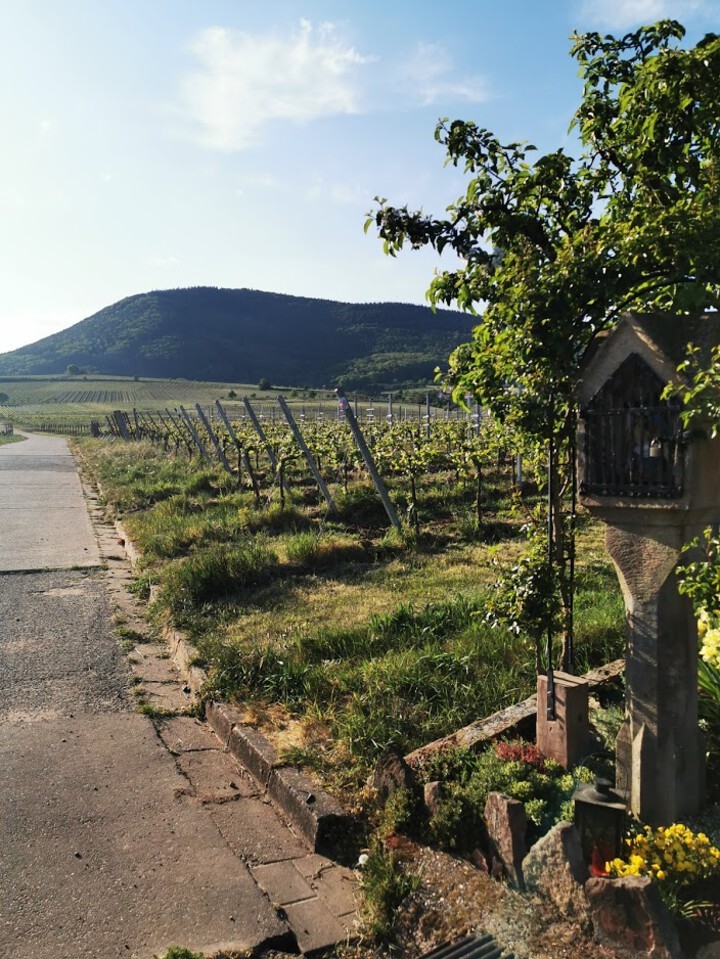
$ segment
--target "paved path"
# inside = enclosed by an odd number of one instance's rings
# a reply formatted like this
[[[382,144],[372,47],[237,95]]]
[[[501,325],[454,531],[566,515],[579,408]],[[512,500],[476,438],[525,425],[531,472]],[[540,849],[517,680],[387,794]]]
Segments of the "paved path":
[[[103,572],[95,569],[100,556],[67,445],[61,439],[39,436],[0,448],[0,606],[0,953],[3,959],[149,959],[176,943],[195,950],[244,949],[291,940],[287,926],[215,823],[181,761],[196,754],[181,742],[172,753],[149,718],[131,710],[130,673],[116,643]],[[233,799],[243,792],[236,782]]]
[[[99,566],[100,557],[85,504],[75,464],[65,439],[34,435],[21,442],[0,446],[0,571],[6,571]]]

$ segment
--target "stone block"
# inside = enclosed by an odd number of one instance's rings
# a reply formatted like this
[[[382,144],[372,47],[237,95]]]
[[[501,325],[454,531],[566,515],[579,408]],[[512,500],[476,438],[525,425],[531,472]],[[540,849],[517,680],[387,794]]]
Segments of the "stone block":
[[[371,785],[376,791],[380,802],[384,803],[395,792],[400,789],[413,789],[415,784],[414,774],[401,753],[396,747],[387,746],[376,763],[371,780]]]
[[[424,784],[424,802],[427,812],[430,817],[435,817],[438,813],[440,806],[446,795],[446,791],[443,783],[438,781],[434,781]]]
[[[532,847],[522,864],[522,874],[528,891],[535,892],[552,901],[565,917],[584,920],[587,913],[587,904],[584,889],[589,873],[584,857],[579,833],[573,823],[561,822],[555,826]]]
[[[238,724],[232,726],[227,742],[227,748],[238,760],[263,786],[267,786],[276,760],[276,751],[270,742],[258,731],[247,725]]]
[[[677,931],[671,916],[661,900],[657,887],[648,877],[623,877],[614,879],[590,878],[584,886],[595,939],[599,944],[615,950],[618,956],[630,959],[640,956],[650,957],[654,959],[683,959]]]
[[[547,675],[539,675],[537,679],[537,747],[543,755],[558,762],[567,770],[587,755],[590,739],[588,682],[584,679],[560,672],[554,672],[555,701],[555,719],[549,719],[547,715]]]
[[[307,842],[312,851],[328,855],[335,855],[350,830],[352,819],[335,800],[317,786],[302,772],[291,767],[279,767],[273,769],[267,783],[268,794],[291,820],[294,826]]]
[[[527,852],[526,841],[527,820],[523,804],[519,801],[497,792],[491,792],[488,797],[484,811],[484,815],[493,862],[499,862],[508,880],[522,890],[524,886],[522,864]]]

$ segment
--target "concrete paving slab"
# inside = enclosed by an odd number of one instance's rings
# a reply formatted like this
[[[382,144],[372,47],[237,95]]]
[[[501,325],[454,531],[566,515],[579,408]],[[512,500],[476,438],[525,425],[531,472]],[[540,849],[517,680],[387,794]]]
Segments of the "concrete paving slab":
[[[0,571],[20,571],[36,569],[48,569],[94,567],[101,565],[100,555],[96,544],[92,538],[92,529],[84,504],[59,508],[23,508],[0,510],[0,534],[4,548],[0,554]]]
[[[287,943],[287,929],[260,891],[244,865],[234,856],[200,805],[177,791],[183,780],[147,718],[126,713],[112,716],[92,715],[4,728],[0,743],[0,821],[3,825],[3,841],[0,845],[0,954],[15,959],[104,959],[149,959],[175,942],[196,950],[253,948],[262,943]]]
[[[189,695],[185,694],[180,686],[163,682],[144,681],[141,685],[136,688],[136,692],[141,702],[158,711],[173,712],[185,712],[192,706],[192,701]]]
[[[308,955],[324,950],[346,939],[348,932],[346,928],[327,908],[319,899],[314,898],[289,905],[285,909],[288,919],[294,931],[300,948],[304,955]]]
[[[279,904],[284,907],[292,903],[314,898],[315,894],[310,886],[295,868],[292,860],[251,867],[252,874],[274,903]]]
[[[179,672],[169,658],[150,654],[136,649],[128,658],[129,663],[132,673],[146,682],[179,684],[184,685]]]
[[[177,759],[178,767],[191,783],[194,794],[202,803],[220,803],[244,797],[258,796],[258,787],[254,780],[245,772],[239,769],[227,754],[217,750],[205,750],[182,753]]]
[[[0,486],[3,490],[3,496],[11,497],[17,489],[18,494],[14,501],[23,506],[24,490],[41,487],[49,496],[56,492],[63,496],[67,490],[75,490],[80,484],[76,473],[63,469],[61,473],[48,472],[44,470],[31,470],[12,468],[10,464],[4,462],[4,467],[0,472]]]
[[[206,724],[192,717],[177,717],[164,720],[156,720],[155,724],[158,734],[171,752],[176,753],[204,750],[222,750],[222,744]]]
[[[0,699],[0,723],[12,713],[64,714],[103,710],[120,711],[129,709],[128,683],[129,674],[120,651],[112,636],[110,607],[104,591],[103,574],[99,571],[62,570],[49,573],[30,572],[0,576],[0,673],[2,688]]]
[[[318,896],[336,917],[353,914],[358,907],[358,887],[357,878],[352,871],[336,864],[321,856],[315,854],[293,861],[293,866],[305,879],[314,894]]]
[[[288,859],[306,854],[307,848],[287,827],[279,818],[271,805],[258,798],[243,800],[241,810],[235,809],[235,804],[208,807],[210,815],[223,836],[236,854],[246,862],[258,864]]]

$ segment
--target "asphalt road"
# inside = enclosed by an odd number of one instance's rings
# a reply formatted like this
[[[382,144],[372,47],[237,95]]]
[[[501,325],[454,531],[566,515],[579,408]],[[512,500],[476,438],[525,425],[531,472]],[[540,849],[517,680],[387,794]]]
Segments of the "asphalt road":
[[[63,439],[35,436],[24,442],[0,447],[0,771],[0,958],[5,959],[150,959],[175,943],[195,950],[248,949],[282,936],[287,930],[245,866],[229,848],[204,806],[188,792],[186,778],[146,717],[131,710],[128,668],[116,644],[98,549],[72,458]]]

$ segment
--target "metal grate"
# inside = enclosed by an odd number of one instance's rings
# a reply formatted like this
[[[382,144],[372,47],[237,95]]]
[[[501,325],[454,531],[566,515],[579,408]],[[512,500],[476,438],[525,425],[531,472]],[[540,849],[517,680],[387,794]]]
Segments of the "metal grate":
[[[632,354],[617,370],[581,413],[584,424],[584,474],[581,478],[581,492],[603,495],[651,498],[674,498],[682,496],[684,479],[684,448],[679,402],[661,399],[665,384],[639,356]]]
[[[424,955],[421,959],[514,959],[514,954],[505,954],[502,949],[488,933],[480,937],[469,935],[464,937],[452,944],[442,944]]]

